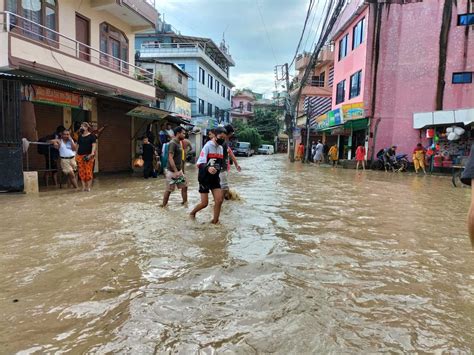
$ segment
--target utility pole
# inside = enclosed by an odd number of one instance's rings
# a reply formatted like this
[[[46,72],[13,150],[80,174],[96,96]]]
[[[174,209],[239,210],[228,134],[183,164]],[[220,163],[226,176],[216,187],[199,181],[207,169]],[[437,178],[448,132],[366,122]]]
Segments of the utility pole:
[[[286,116],[287,125],[289,140],[289,158],[291,162],[295,162],[295,149],[293,133],[294,133],[294,123],[295,107],[292,103],[291,99],[290,90],[289,68],[288,63],[283,64],[283,69],[286,82],[286,89],[287,93],[286,104]]]

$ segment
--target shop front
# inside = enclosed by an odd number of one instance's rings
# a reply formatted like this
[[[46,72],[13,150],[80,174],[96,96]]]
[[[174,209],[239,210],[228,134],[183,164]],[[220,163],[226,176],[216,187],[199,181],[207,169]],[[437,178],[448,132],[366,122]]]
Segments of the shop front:
[[[367,118],[365,118],[365,111],[363,108],[363,103],[358,103],[354,104],[349,104],[328,112],[320,116],[316,119],[317,126],[317,130],[323,134],[324,138],[328,145],[338,144],[339,150],[339,159],[346,159],[351,160],[354,156],[358,145],[363,145],[367,148],[368,143],[367,139],[368,125],[369,123]]]
[[[454,166],[463,165],[469,156],[471,145],[474,144],[474,108],[472,109],[466,109],[447,111],[441,111],[421,113],[415,113],[413,118],[414,124],[414,128],[420,131],[420,139],[427,150],[427,159],[430,167],[430,171],[450,169]]]

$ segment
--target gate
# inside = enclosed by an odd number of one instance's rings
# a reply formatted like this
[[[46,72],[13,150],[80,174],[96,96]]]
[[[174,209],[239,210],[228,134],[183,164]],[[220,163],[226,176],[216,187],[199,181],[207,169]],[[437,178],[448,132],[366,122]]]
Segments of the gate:
[[[19,81],[0,79],[0,191],[23,191],[24,186],[22,160],[22,152],[20,120],[20,109],[21,85]]]

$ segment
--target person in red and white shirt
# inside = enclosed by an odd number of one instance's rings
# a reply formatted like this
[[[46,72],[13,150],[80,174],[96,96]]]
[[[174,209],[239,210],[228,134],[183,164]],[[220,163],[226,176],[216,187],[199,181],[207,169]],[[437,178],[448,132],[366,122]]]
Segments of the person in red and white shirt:
[[[223,193],[221,188],[219,175],[221,170],[225,169],[224,155],[222,146],[225,141],[225,136],[226,132],[224,128],[219,127],[212,130],[213,136],[211,140],[206,143],[201,152],[197,162],[197,166],[199,170],[198,176],[199,190],[201,197],[201,201],[193,210],[190,214],[193,219],[198,212],[208,206],[208,196],[209,192],[212,192],[215,204],[214,207],[214,215],[211,223],[216,224],[218,223],[222,204],[223,202]]]

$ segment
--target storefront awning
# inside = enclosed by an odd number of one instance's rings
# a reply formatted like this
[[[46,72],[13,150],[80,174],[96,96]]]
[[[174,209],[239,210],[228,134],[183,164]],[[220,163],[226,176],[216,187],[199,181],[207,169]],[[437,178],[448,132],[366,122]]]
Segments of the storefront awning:
[[[441,125],[445,125],[460,124],[469,125],[474,123],[474,108],[469,109],[465,109],[445,111],[439,111],[419,113],[413,113],[413,129],[421,129],[434,126]]]
[[[356,131],[363,130],[367,129],[368,123],[368,119],[366,118],[362,118],[364,119],[358,119],[346,121],[344,124],[344,128],[347,129],[351,129],[352,131]]]
[[[137,106],[137,107],[127,113],[126,115],[145,119],[154,120],[161,120],[165,118],[169,115],[171,114],[171,112],[164,110],[156,108],[144,106]]]

